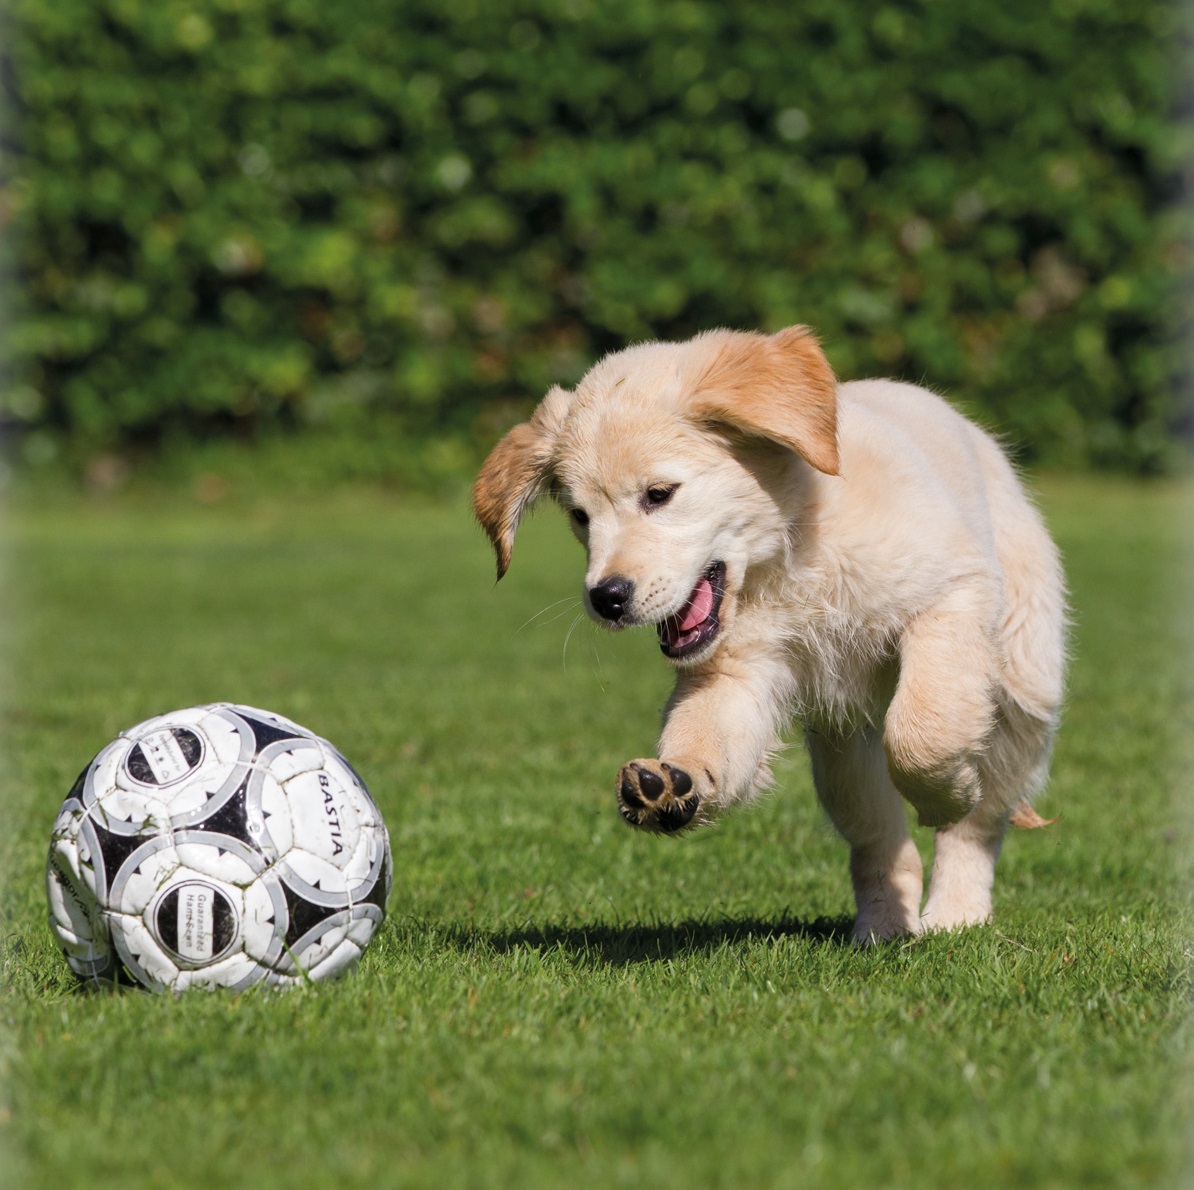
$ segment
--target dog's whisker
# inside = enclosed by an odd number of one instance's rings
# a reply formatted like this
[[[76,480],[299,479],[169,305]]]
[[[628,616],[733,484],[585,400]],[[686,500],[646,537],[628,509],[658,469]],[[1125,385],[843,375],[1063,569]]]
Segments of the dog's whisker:
[[[562,648],[562,661],[565,674],[567,671],[567,650],[571,637],[579,624],[586,619],[583,610],[575,616],[565,636]]]
[[[602,693],[606,692],[600,653],[598,645],[598,638],[596,634],[592,634],[590,638],[595,670]]]
[[[551,603],[530,617],[517,631],[520,632],[539,621],[550,612],[557,608],[564,607],[564,609],[542,623],[547,624],[554,623],[564,615],[572,607],[579,606],[579,601],[574,597],[569,597]]]

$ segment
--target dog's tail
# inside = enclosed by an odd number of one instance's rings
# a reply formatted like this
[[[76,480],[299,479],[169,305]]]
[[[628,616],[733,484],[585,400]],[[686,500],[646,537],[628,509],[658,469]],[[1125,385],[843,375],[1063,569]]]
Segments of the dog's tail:
[[[1011,825],[1021,829],[1036,829],[1050,826],[1058,822],[1060,818],[1043,819],[1028,802],[1022,802],[1012,812],[1010,818]]]

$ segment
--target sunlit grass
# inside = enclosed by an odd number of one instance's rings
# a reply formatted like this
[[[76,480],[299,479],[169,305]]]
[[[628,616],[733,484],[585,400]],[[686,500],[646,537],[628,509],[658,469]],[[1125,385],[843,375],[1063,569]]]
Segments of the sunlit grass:
[[[641,838],[619,824],[611,786],[619,762],[651,751],[668,682],[651,637],[576,627],[579,550],[549,513],[526,526],[510,576],[495,590],[487,547],[462,506],[407,506],[372,492],[201,507],[176,498],[16,508],[7,515],[8,687],[3,795],[4,1143],[11,1186],[404,1185],[883,1186],[1178,1185],[1188,1120],[1189,826],[1180,758],[1192,700],[1178,553],[1188,491],[1081,481],[1044,484],[1044,503],[1066,555],[1076,619],[1070,700],[1044,811],[1057,826],[1011,837],[1000,865],[996,926],[860,952],[846,944],[851,905],[844,851],[817,811],[799,747],[781,760],[777,793],[686,841]],[[79,995],[45,928],[42,865],[52,817],[79,767],[119,729],[160,710],[222,698],[279,710],[333,740],[362,772],[390,824],[397,871],[389,918],[356,973],[335,984],[278,995]]]

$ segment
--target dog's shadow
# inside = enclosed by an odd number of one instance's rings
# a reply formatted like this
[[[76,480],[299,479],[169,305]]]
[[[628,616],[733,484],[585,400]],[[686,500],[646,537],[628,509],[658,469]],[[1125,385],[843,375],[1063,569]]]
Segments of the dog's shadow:
[[[852,918],[817,918],[812,921],[783,917],[773,921],[755,918],[710,921],[690,920],[667,924],[612,925],[599,923],[581,926],[529,925],[504,931],[462,930],[453,941],[462,947],[475,948],[478,944],[500,954],[524,948],[545,952],[561,950],[575,962],[619,966],[664,961],[677,956],[713,952],[750,941],[776,941],[787,938],[799,938],[845,947],[851,945]]]

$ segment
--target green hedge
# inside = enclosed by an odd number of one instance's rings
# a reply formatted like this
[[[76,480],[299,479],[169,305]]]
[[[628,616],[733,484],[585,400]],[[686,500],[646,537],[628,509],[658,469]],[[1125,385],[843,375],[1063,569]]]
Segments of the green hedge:
[[[711,325],[774,328],[799,320],[818,327],[840,376],[891,374],[928,382],[954,396],[1036,460],[1161,467],[1174,441],[1177,334],[1171,323],[1184,243],[1173,194],[1186,132],[1173,111],[1181,9],[1153,0],[919,0],[732,4],[716,0],[17,0],[9,6],[5,73],[7,268],[17,279],[9,304],[3,420],[28,455],[138,450],[168,439],[314,426],[391,441],[432,433],[483,443],[552,381],[574,381],[598,354],[637,338],[682,336]]]

